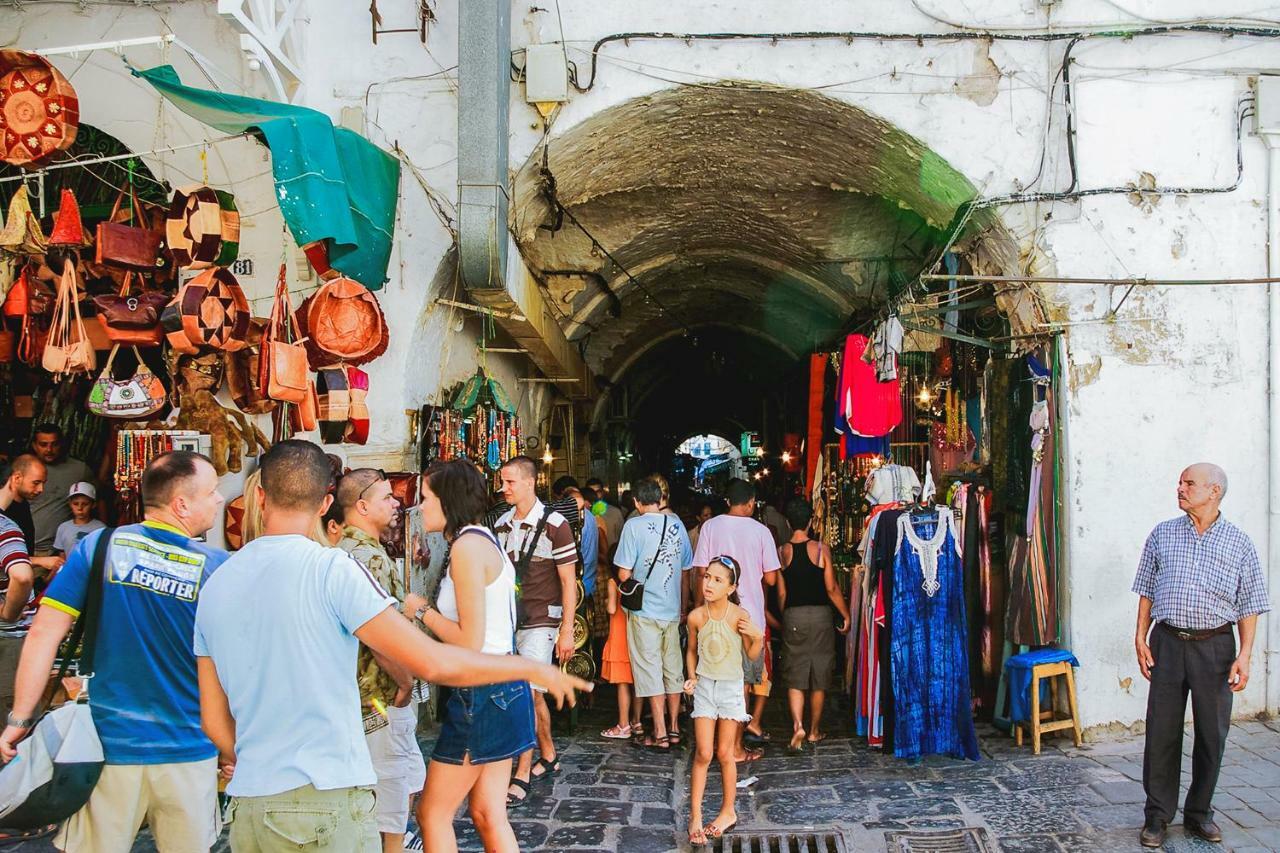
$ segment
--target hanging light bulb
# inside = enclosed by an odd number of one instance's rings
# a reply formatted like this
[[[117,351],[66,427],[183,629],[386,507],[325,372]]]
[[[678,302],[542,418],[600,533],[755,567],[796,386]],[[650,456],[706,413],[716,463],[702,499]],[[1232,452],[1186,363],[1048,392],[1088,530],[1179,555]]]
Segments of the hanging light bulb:
[[[542,458],[543,463],[546,465],[551,465],[554,459],[551,449],[548,446],[544,451]]]
[[[919,392],[918,397],[919,402],[923,405],[929,405],[933,399],[933,395],[927,384],[923,384]]]
[[[784,451],[781,455],[781,460],[784,465],[789,464],[792,459],[792,454],[788,451]]]

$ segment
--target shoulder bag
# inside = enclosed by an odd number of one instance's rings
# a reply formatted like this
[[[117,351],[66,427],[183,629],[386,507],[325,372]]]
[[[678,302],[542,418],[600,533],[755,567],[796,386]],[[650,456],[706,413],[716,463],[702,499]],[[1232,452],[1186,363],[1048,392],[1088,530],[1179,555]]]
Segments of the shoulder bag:
[[[139,271],[155,271],[163,234],[148,227],[135,191],[130,184],[127,194],[130,200],[129,220],[137,224],[125,224],[116,221],[127,192],[120,190],[108,219],[97,225],[95,263]]]
[[[302,335],[290,304],[285,276],[286,270],[282,264],[278,278],[274,302],[261,345],[259,361],[259,385],[270,399],[299,405],[305,401],[309,390],[308,365],[306,350],[302,343]]]
[[[0,826],[9,829],[33,829],[65,820],[85,805],[99,780],[104,764],[104,756],[87,701],[80,699],[43,714],[29,735],[18,744],[16,758],[0,769]],[[77,647],[81,648],[77,672],[81,676],[92,676],[105,579],[106,555],[114,529],[107,528],[102,531],[93,553],[84,607],[63,647],[64,652],[61,664],[41,702],[46,711],[66,675]]]
[[[90,372],[96,368],[96,355],[84,325],[79,306],[74,263],[68,257],[64,262],[64,269],[55,303],[53,318],[41,361],[42,367],[56,377],[66,374]]]
[[[143,418],[162,409],[166,403],[167,395],[162,382],[146,365],[136,347],[132,348],[138,362],[138,366],[132,376],[125,380],[115,380],[112,375],[112,365],[120,346],[116,345],[112,349],[102,372],[93,385],[87,403],[89,411],[102,417],[129,419]]]
[[[643,607],[644,589],[644,582],[637,580],[634,574],[619,585],[620,602],[625,609],[638,612]],[[665,541],[665,533],[669,520],[664,513],[663,525],[658,544],[645,576],[647,582]]]
[[[130,270],[126,272],[120,293],[92,297],[97,311],[97,318],[111,343],[135,346],[155,346],[160,344],[165,337],[160,325],[160,315],[170,298],[162,292],[143,292],[136,295],[131,294],[134,272]]]

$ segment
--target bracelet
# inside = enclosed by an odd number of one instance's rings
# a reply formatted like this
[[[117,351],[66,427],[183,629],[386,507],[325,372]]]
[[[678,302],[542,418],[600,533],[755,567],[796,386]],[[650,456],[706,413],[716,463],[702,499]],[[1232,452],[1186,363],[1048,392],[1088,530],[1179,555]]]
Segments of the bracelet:
[[[418,608],[414,615],[415,620],[425,623],[424,616],[428,610],[433,609],[429,603],[423,605]]]
[[[11,727],[23,729],[30,729],[34,727],[37,721],[37,718],[16,718],[11,711],[7,716],[7,725]]]

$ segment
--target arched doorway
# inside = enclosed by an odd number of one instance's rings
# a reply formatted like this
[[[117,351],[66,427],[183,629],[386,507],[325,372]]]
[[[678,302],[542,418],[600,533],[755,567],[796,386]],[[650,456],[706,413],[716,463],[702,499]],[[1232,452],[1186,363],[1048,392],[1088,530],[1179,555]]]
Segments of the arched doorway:
[[[515,234],[525,259],[562,313],[561,324],[605,387],[591,419],[597,447],[635,446],[634,465],[618,479],[663,464],[677,441],[695,431],[757,429],[775,451],[804,408],[804,358],[816,349],[832,348],[850,331],[868,321],[949,248],[975,273],[1015,274],[1019,248],[992,213],[965,207],[978,194],[974,184],[921,142],[866,111],[810,91],[728,82],[665,90],[620,104],[585,120],[537,149],[517,175],[513,212]],[[989,326],[1001,324],[1000,312],[986,311],[982,321]],[[618,455],[605,453],[598,460],[616,468]]]

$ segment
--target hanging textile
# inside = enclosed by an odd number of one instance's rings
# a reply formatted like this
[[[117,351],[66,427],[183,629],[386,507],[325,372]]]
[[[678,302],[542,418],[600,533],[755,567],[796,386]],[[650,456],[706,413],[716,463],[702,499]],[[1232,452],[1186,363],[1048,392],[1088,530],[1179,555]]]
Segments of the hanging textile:
[[[861,359],[869,343],[865,335],[852,334],[847,337],[841,367],[836,420],[836,430],[843,435],[850,433],[868,437],[887,436],[902,420],[902,407],[899,381],[879,382],[876,377],[876,368]]]
[[[894,755],[903,758],[916,758],[933,753],[978,760],[979,754],[971,707],[963,579],[952,514],[946,507],[937,507],[931,517],[917,518],[906,512],[897,521],[898,541],[895,559],[891,669],[895,712]]]
[[[1037,395],[1028,421],[1032,431],[1030,443],[1032,461],[1029,482],[1024,543],[1016,561],[1011,563],[1010,636],[1014,643],[1026,645],[1048,645],[1058,640],[1057,607],[1057,524],[1056,501],[1057,488],[1056,415],[1053,402],[1052,371],[1028,356],[1027,363]]]
[[[357,133],[333,125],[329,118],[316,110],[270,101],[183,86],[173,66],[164,65],[146,70],[131,69],[132,73],[149,83],[179,109],[203,123],[228,133],[260,132],[271,152],[277,199],[284,218],[298,245],[328,241],[328,259],[331,266],[374,291],[381,288],[386,280],[395,223],[400,167],[399,161]]]
[[[825,433],[824,428],[824,404],[826,397],[825,379],[828,354],[816,353],[810,356],[809,371],[809,389],[805,468],[806,474],[806,483],[805,494],[812,494],[818,463],[822,456]]]

